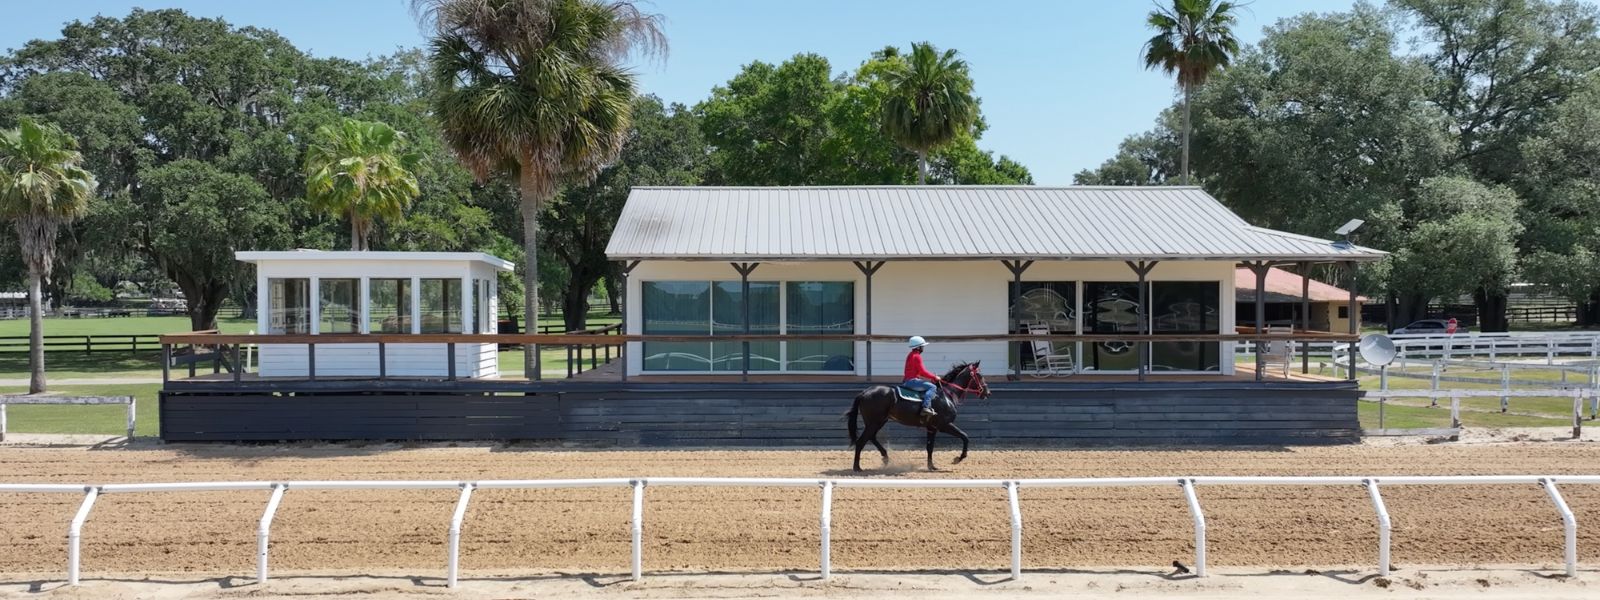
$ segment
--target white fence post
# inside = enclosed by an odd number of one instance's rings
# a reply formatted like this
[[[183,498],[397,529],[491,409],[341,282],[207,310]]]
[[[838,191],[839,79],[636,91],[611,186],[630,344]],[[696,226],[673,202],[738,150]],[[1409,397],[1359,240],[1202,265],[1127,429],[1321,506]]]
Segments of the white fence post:
[[[1391,571],[1391,563],[1390,554],[1392,523],[1378,487],[1378,479],[1369,479],[1364,482],[1374,507],[1377,516],[1379,528],[1379,575],[1385,577],[1389,576]]]
[[[136,422],[136,397],[130,394],[126,409],[126,421],[127,441],[132,442],[135,436]]]
[[[1573,404],[1573,411],[1572,415],[1573,431],[1572,435],[1574,439],[1580,439],[1581,437],[1583,416],[1582,412],[1583,408],[1584,390],[1578,389],[1572,390]]]
[[[820,554],[820,577],[825,583],[831,576],[831,513],[834,485],[833,481],[824,481],[822,485],[822,499],[820,523],[820,535],[821,539]]]
[[[1431,406],[1438,406],[1437,398],[1437,394],[1440,390],[1441,363],[1437,360],[1435,360],[1432,367],[1430,381],[1430,389],[1433,393],[1430,397]]]
[[[1196,567],[1195,572],[1196,577],[1206,577],[1206,526],[1205,519],[1195,492],[1193,479],[1180,479],[1180,485],[1183,490],[1193,519],[1196,551],[1195,556]]]
[[[1451,419],[1451,427],[1457,429],[1461,429],[1460,408],[1460,404],[1461,398],[1459,390],[1452,390],[1451,395],[1451,405],[1450,409]]]
[[[1501,382],[1502,386],[1501,407],[1501,412],[1504,413],[1508,411],[1509,403],[1509,394],[1511,386],[1510,366],[1507,364],[1501,366]]]
[[[459,545],[462,526],[470,498],[475,488],[475,484],[470,482],[462,484],[459,498],[452,517],[448,532],[448,546],[447,587],[456,588],[458,584],[459,562]]]
[[[1022,537],[1023,527],[1018,494],[1019,482],[1012,481],[1005,484],[1008,494],[1009,505],[1012,525],[1011,554],[1011,573],[1013,582],[1020,580],[1022,573]]]
[[[631,572],[633,581],[637,582],[642,580],[642,528],[644,493],[645,482],[641,480],[635,480],[631,483],[633,490],[632,521],[631,529],[632,539],[632,565]]]
[[[100,487],[88,487],[80,507],[70,525],[69,530],[68,583],[72,586],[78,586],[80,578],[80,562],[81,554],[80,549],[81,531],[91,511],[100,492]]]
[[[1559,511],[1563,522],[1565,535],[1564,552],[1566,575],[1570,577],[1577,577],[1576,518],[1556,487],[1555,481],[1550,478],[1545,478],[1540,481],[1540,485],[1546,490],[1548,495]]]
[[[257,538],[257,584],[265,583],[268,579],[268,565],[270,530],[272,522],[286,490],[287,486],[281,483],[272,485],[273,489],[263,514],[258,523]]]

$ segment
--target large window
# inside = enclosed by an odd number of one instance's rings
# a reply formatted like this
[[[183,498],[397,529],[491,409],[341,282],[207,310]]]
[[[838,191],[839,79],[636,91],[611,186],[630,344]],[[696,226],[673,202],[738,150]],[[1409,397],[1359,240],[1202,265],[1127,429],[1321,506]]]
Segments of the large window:
[[[1084,287],[1084,300],[1083,325],[1085,334],[1139,334],[1141,330],[1140,323],[1143,318],[1138,284],[1134,282],[1085,282]],[[1139,369],[1139,354],[1144,351],[1142,343],[1116,341],[1091,343],[1085,348],[1084,367],[1100,371],[1133,371]]]
[[[742,283],[737,281],[713,283],[711,316],[712,336],[741,335],[744,330],[744,300]],[[781,334],[779,285],[773,282],[750,282],[750,334]],[[711,347],[711,371],[738,371],[743,369],[744,342],[712,342]],[[750,356],[750,370],[755,371],[778,371],[781,366],[781,342],[751,342],[749,346]]]
[[[642,282],[643,333],[647,335],[709,335],[711,328],[711,283],[702,281]],[[645,342],[643,346],[643,368],[648,371],[711,371],[710,346],[709,342]]]
[[[369,283],[369,331],[373,333],[396,334],[411,334],[411,279],[371,279]]]
[[[462,296],[461,291],[461,279],[420,279],[420,307],[421,333],[461,333],[462,318],[461,311]]]
[[[1052,334],[1073,334],[1077,332],[1077,282],[1045,282],[1027,281],[1020,284],[1021,295],[1018,295],[1016,286],[1008,284],[1010,303],[1010,331],[1017,333],[1026,333],[1032,328],[1043,326]],[[1036,351],[1035,345],[1029,342],[1022,342],[1015,345],[1015,349],[1024,369],[1033,368]],[[1063,344],[1059,347],[1052,346],[1051,354],[1070,353],[1077,357],[1078,350]]]
[[[319,284],[319,333],[331,334],[340,333],[359,333],[360,327],[358,279],[320,279]]]
[[[641,283],[643,334],[651,335],[708,336],[705,342],[644,342],[643,367],[645,371],[734,372],[743,370],[745,361],[744,342],[714,340],[718,337],[739,335],[744,332],[746,301],[742,281],[647,281]],[[749,282],[748,308],[751,334],[854,334],[854,288],[851,282]],[[809,342],[753,342],[749,344],[749,363],[751,371],[854,371],[854,344],[850,342],[813,341]]]
[[[1192,282],[1163,281],[1151,283],[1151,311],[1152,333],[1156,335],[1220,334],[1219,283],[1214,281],[1196,281]],[[1152,345],[1151,369],[1155,370],[1216,371],[1220,368],[1218,343],[1212,342],[1157,342]]]
[[[852,282],[790,282],[786,285],[787,317],[786,328],[788,334],[853,334],[855,330],[854,286]],[[787,343],[786,369],[792,371],[854,371],[854,341],[792,341]]]
[[[268,332],[274,334],[310,334],[311,310],[310,280],[302,278],[269,279],[269,321]]]

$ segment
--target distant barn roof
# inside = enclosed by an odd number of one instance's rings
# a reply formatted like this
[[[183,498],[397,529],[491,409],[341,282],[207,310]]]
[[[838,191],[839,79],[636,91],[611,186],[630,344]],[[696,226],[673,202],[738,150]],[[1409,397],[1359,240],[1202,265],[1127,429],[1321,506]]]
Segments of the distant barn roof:
[[[1197,187],[884,186],[876,187],[639,187],[632,190],[608,245],[606,254],[613,260],[729,260],[733,261],[1026,259],[1033,260],[1212,260],[1369,261],[1383,257],[1380,251],[1252,226]]]
[[[1302,301],[1303,280],[1302,276],[1279,268],[1270,268],[1266,280],[1265,301],[1273,303],[1298,303]],[[1315,279],[1310,279],[1308,289],[1310,302],[1330,302],[1343,303],[1349,301],[1349,291]],[[1238,268],[1235,277],[1237,302],[1253,302],[1255,297],[1256,275],[1247,268]],[[1366,296],[1358,296],[1358,302],[1367,302]]]

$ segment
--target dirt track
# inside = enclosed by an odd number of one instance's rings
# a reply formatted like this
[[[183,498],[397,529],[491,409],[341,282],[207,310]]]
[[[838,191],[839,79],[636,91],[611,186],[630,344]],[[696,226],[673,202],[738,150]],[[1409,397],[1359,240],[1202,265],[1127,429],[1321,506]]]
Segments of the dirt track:
[[[548,478],[654,476],[842,477],[846,451],[664,452],[547,451],[509,448],[166,447],[123,450],[0,448],[0,481],[36,483],[224,480]],[[1211,475],[1600,474],[1600,443],[1545,443],[1213,451],[975,451],[972,459],[941,474],[944,478]],[[647,570],[813,570],[817,563],[819,494],[815,489],[659,489],[647,491],[645,557]],[[996,490],[840,490],[836,493],[833,549],[836,569],[1003,568],[1009,552],[1009,525],[1003,492]],[[274,572],[443,568],[446,527],[455,492],[289,492],[273,528]],[[84,533],[84,572],[180,572],[249,574],[254,564],[254,530],[266,493],[113,494],[100,500]],[[629,491],[628,490],[482,491],[474,496],[462,543],[464,571],[537,570],[615,573],[627,570],[629,546]],[[1370,506],[1361,488],[1201,488],[1208,519],[1211,564],[1260,566],[1367,565],[1375,560],[1376,531]],[[1394,523],[1395,565],[1559,564],[1562,525],[1543,492],[1535,486],[1508,487],[1385,488]],[[1176,559],[1190,560],[1192,528],[1177,487],[1170,489],[1024,490],[1025,555],[1028,568],[1143,565],[1158,569]],[[65,566],[65,529],[80,499],[77,495],[0,494],[0,573],[57,573]],[[1600,556],[1600,487],[1564,487],[1580,525],[1580,560],[1593,565]],[[898,450],[903,466],[915,467],[917,452]],[[928,476],[913,467],[901,476]]]

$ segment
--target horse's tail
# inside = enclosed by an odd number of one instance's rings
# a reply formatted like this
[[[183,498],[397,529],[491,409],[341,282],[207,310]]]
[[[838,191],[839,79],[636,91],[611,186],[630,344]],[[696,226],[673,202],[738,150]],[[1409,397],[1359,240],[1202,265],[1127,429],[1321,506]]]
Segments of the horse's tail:
[[[858,431],[857,418],[860,412],[859,408],[862,401],[862,395],[858,395],[854,400],[851,408],[846,414],[846,418],[848,425],[850,444],[853,448],[857,444],[858,438]]]

